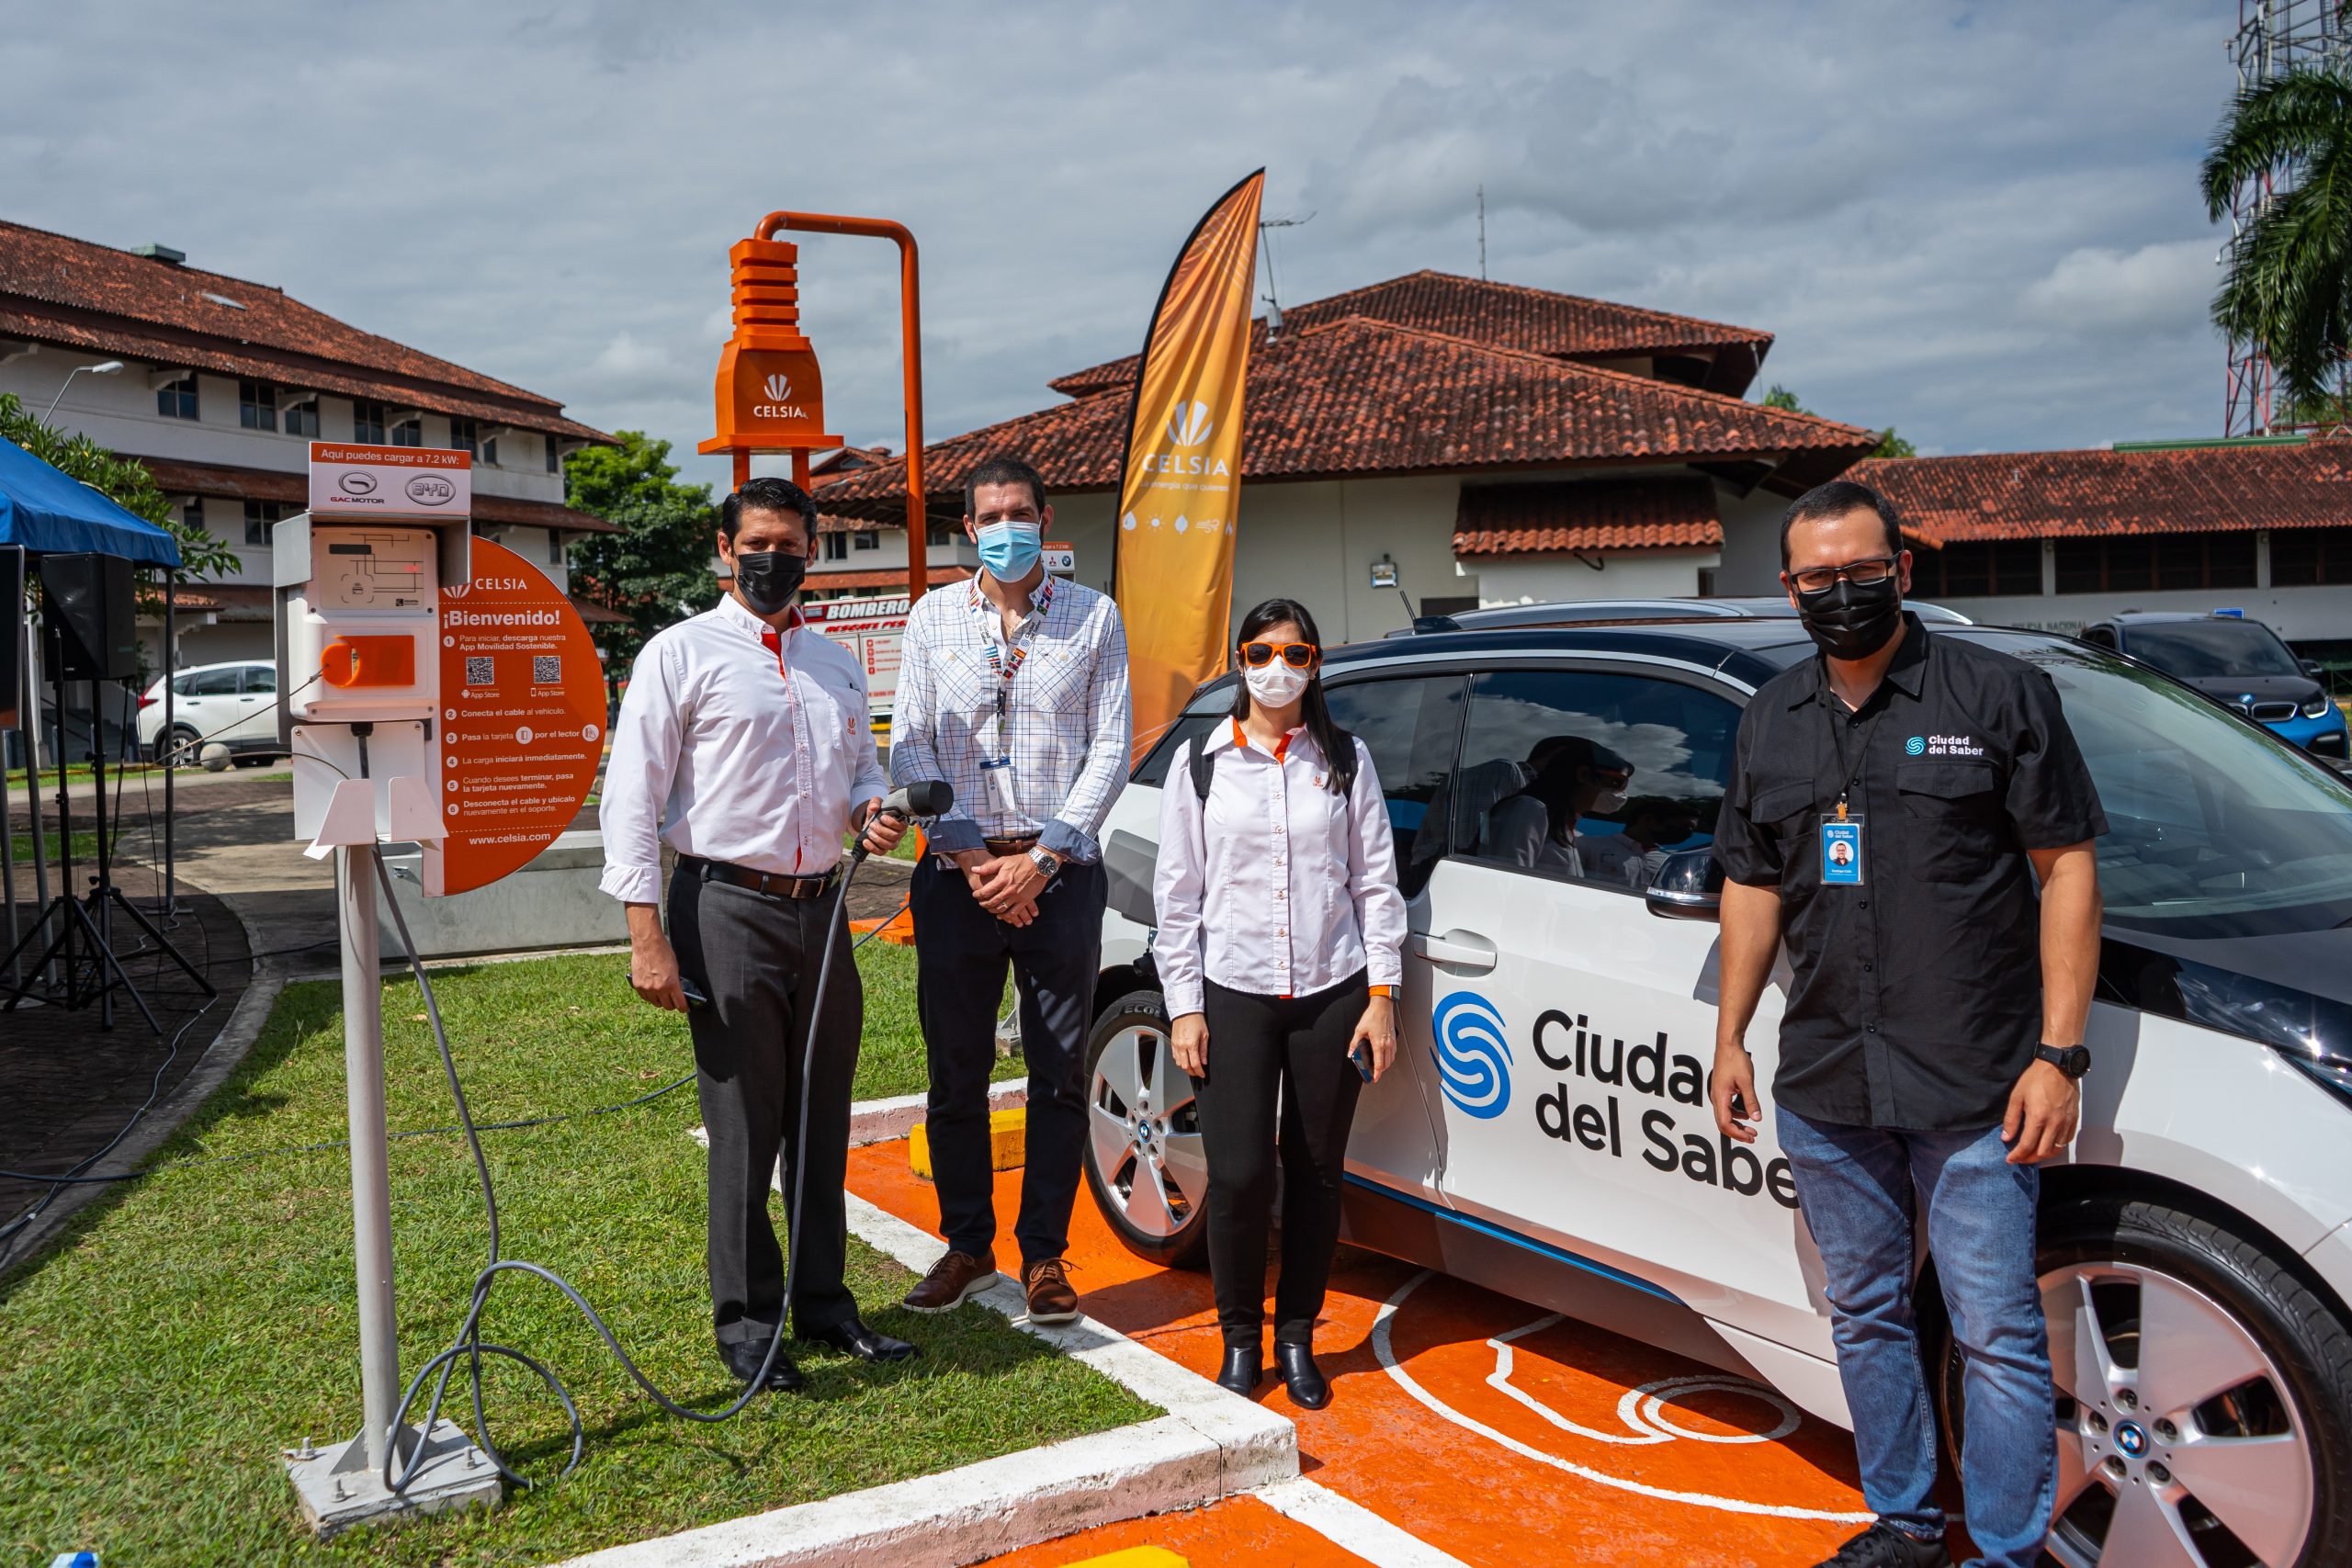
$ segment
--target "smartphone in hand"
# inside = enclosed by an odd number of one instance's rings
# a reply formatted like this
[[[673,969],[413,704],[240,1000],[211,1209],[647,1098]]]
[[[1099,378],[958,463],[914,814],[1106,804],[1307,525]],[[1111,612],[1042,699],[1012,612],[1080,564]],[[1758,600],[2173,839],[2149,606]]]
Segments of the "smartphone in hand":
[[[1350,1051],[1349,1058],[1364,1082],[1368,1084],[1374,1081],[1374,1073],[1368,1044],[1359,1041]]]

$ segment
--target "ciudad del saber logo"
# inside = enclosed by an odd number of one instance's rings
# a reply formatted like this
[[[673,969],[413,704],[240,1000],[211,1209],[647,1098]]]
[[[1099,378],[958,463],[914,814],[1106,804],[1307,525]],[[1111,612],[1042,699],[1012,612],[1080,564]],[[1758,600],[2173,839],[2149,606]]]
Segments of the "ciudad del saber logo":
[[[1673,1050],[1668,1031],[1655,1031],[1650,1041],[1634,1044],[1592,1027],[1588,1015],[1554,1008],[1540,1013],[1525,1039],[1532,1056],[1551,1078],[1521,1111],[1544,1137],[1586,1155],[1637,1159],[1663,1176],[1674,1175],[1743,1198],[1766,1195],[1792,1212],[1798,1207],[1792,1176],[1786,1157],[1763,1158],[1755,1148],[1717,1133],[1709,1104],[1707,1073],[1695,1055]],[[1433,1009],[1431,1056],[1446,1102],[1462,1114],[1483,1121],[1500,1121],[1513,1109],[1515,1052],[1501,1010],[1478,992],[1458,991],[1443,997]]]

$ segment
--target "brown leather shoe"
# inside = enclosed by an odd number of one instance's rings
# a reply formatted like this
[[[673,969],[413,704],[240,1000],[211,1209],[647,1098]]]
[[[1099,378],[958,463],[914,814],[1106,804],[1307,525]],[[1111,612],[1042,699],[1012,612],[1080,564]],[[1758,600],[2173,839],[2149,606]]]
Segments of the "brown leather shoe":
[[[917,1313],[938,1314],[951,1311],[994,1282],[997,1271],[991,1250],[977,1258],[952,1249],[941,1258],[902,1302],[903,1306]]]
[[[1077,1292],[1068,1280],[1066,1262],[1057,1257],[1025,1266],[1023,1279],[1028,1318],[1032,1324],[1053,1324],[1073,1321],[1080,1315]]]

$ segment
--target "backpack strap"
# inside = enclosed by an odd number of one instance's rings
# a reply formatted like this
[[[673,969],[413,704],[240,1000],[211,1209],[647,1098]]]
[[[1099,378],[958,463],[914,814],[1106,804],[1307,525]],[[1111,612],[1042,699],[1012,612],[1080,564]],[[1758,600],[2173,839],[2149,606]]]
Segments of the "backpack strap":
[[[1216,753],[1207,749],[1208,733],[1194,738],[1189,762],[1189,770],[1196,796],[1204,807],[1209,797],[1216,763]]]
[[[1350,731],[1335,730],[1337,755],[1328,760],[1338,788],[1337,793],[1344,799],[1351,799],[1358,771],[1358,759],[1356,751],[1356,739]]]

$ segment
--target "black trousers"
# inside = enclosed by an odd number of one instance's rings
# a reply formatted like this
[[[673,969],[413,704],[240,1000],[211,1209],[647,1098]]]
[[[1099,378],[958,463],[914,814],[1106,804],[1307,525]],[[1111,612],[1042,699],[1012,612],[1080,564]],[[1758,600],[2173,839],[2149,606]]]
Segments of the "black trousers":
[[[963,874],[926,857],[913,874],[910,901],[918,962],[918,1008],[929,1060],[927,1129],[944,1234],[951,1249],[981,1258],[992,1247],[996,1234],[988,1098],[999,1005],[1010,964],[1018,997],[1023,1052],[1028,1069],[1024,1167],[1015,1235],[1023,1266],[1065,1253],[1086,1128],[1084,1056],[1098,976],[1107,885],[1102,865],[1068,862],[1040,895],[1037,918],[1027,927],[1013,927],[979,908]]]
[[[831,920],[832,968],[822,1017],[813,1021],[815,1060],[805,1149],[788,1146],[800,1113],[801,1077],[812,1034],[810,1012],[834,898],[786,899],[683,873],[673,876],[668,898],[669,932],[684,976],[697,983],[712,1005],[688,1012],[696,1062],[700,1104],[709,1139],[707,1265],[716,1338],[723,1345],[758,1342],[776,1334],[784,1319],[785,1260],[770,1214],[771,1177],[783,1156],[784,1203],[788,1205],[797,1172],[803,1184],[801,1224],[789,1239],[798,1254],[790,1318],[796,1332],[821,1331],[855,1314],[856,1305],[842,1281],[846,1250],[845,1172],[853,1081],[862,1036],[863,996],[844,919]]]
[[[1323,1303],[1339,1235],[1346,1145],[1363,1079],[1345,1051],[1370,999],[1366,974],[1361,971],[1347,980],[1308,996],[1285,998],[1238,991],[1206,982],[1204,1011],[1208,1032],[1207,1074],[1195,1080],[1197,1115],[1208,1172],[1206,1212],[1208,1254],[1220,1328],[1228,1348],[1257,1348],[1262,1329],[1266,1258],[1279,1156],[1283,1199],[1281,1270],[1275,1295],[1275,1339],[1307,1346]]]

